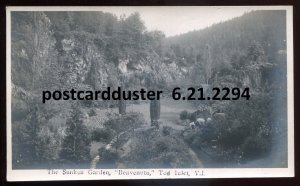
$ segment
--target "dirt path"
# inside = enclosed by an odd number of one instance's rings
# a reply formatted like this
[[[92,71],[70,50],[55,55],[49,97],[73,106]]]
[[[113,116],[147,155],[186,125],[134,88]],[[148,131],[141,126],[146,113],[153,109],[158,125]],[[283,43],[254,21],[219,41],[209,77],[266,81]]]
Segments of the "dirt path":
[[[191,158],[195,161],[193,162],[197,162],[196,163],[195,167],[199,168],[203,168],[204,166],[202,162],[194,151],[190,148],[189,149],[189,153],[191,156]]]

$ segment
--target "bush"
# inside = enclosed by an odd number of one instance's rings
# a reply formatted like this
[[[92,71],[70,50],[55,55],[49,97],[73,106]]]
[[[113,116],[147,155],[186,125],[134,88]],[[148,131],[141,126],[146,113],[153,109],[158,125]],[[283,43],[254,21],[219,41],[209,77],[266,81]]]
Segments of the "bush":
[[[116,150],[112,149],[107,149],[104,147],[103,147],[99,149],[100,163],[101,168],[115,168],[117,167],[116,162],[118,161],[119,157],[118,152]]]
[[[196,131],[192,130],[189,130],[185,131],[183,135],[184,141],[188,144],[192,144],[193,140],[198,133]]]
[[[270,95],[259,94],[261,95],[252,95],[251,100],[238,100],[229,104],[225,103],[220,103],[220,107],[226,115],[226,120],[217,120],[213,118],[212,122],[208,125],[204,127],[199,131],[194,131],[186,130],[184,134],[184,140],[193,148],[204,149],[211,153],[210,156],[217,160],[238,162],[243,161],[247,161],[261,158],[269,153],[272,145],[272,140],[274,124],[274,118],[278,118],[274,112],[274,109],[270,109],[273,101]],[[216,104],[214,107],[219,108]],[[194,112],[195,116],[198,113]]]
[[[26,103],[26,102],[22,100],[17,98],[13,98],[12,101],[11,106],[12,106],[11,110],[12,108],[12,120],[15,121],[22,120],[29,114],[30,110],[28,103]]]
[[[98,128],[92,131],[92,137],[91,137],[93,141],[101,142],[105,142],[106,143],[110,141],[113,137],[115,134],[113,130],[112,129]]]
[[[88,113],[89,117],[96,116],[97,114],[98,113],[94,110],[96,109],[90,109]]]
[[[180,118],[181,120],[185,120],[188,119],[188,112],[185,110],[180,113]]]
[[[158,130],[154,130],[148,135],[150,136],[144,135],[139,135],[132,138],[131,151],[122,158],[122,162],[126,162],[126,167],[131,168],[181,168],[185,167],[187,168],[194,167],[195,163],[190,154],[188,148],[181,138],[176,135],[171,134],[167,136],[162,136]]]
[[[243,160],[249,160],[262,157],[262,156],[267,155],[269,150],[271,149],[270,142],[270,141],[265,139],[260,136],[251,136],[247,138],[246,139],[243,145],[242,145],[241,149],[243,153]]]
[[[221,145],[225,147],[232,148],[239,148],[247,150],[247,155],[249,152],[249,157],[247,159],[251,157],[256,158],[266,153],[268,148],[265,148],[271,146],[272,131],[273,117],[273,111],[270,107],[270,102],[271,100],[269,96],[261,95],[252,95],[252,100],[248,101],[239,101],[233,104],[228,105],[227,109],[228,111],[228,119],[226,127],[221,135]],[[244,157],[247,158],[246,152],[244,152]],[[257,156],[250,155],[253,153],[257,154]],[[252,153],[248,149],[253,149]],[[249,144],[252,143],[253,147]]]
[[[164,136],[170,135],[172,128],[168,126],[163,126],[162,131],[162,132]]]
[[[146,123],[145,122],[145,121],[142,114],[138,113],[128,113],[124,115],[114,115],[110,116],[110,119],[104,123],[104,126],[117,132],[125,131],[130,129],[134,129],[139,127]]]

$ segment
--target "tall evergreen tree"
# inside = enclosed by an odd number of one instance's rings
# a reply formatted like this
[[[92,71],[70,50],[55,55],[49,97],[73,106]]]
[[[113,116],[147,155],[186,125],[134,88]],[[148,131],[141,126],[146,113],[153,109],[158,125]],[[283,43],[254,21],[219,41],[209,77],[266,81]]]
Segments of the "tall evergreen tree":
[[[39,156],[38,155],[38,133],[40,129],[40,123],[38,119],[38,107],[34,105],[26,120],[25,127],[25,128],[22,135],[23,135],[23,142],[20,143],[24,144],[21,146],[24,148],[21,152],[22,160],[23,158],[23,163],[28,166],[29,165],[33,166],[32,165],[40,160]]]
[[[87,127],[83,124],[83,116],[81,111],[77,107],[73,107],[73,112],[72,110],[71,116],[67,121],[66,123],[67,127],[66,132],[66,136],[63,141],[62,148],[62,149],[60,153],[60,157],[65,160],[75,163],[85,162],[90,159],[89,158],[90,144],[90,138]]]

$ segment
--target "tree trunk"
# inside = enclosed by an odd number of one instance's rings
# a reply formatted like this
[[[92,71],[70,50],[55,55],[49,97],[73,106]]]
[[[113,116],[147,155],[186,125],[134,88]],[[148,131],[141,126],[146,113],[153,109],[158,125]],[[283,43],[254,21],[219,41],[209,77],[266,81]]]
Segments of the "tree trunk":
[[[151,122],[151,126],[154,126],[159,127],[158,121],[160,118],[160,100],[151,100],[150,105],[150,114]]]
[[[33,16],[34,22],[33,27],[34,27],[33,31],[34,29],[34,45],[33,43],[34,48],[34,52],[36,53],[38,49],[37,45],[38,41],[37,25],[37,16],[36,14],[38,13],[34,12]],[[35,77],[36,73],[35,75],[36,71],[36,58],[37,57],[33,56],[32,74],[32,90],[36,89],[35,88]]]
[[[121,98],[119,101],[119,114],[125,115],[124,114],[126,113],[126,101]]]

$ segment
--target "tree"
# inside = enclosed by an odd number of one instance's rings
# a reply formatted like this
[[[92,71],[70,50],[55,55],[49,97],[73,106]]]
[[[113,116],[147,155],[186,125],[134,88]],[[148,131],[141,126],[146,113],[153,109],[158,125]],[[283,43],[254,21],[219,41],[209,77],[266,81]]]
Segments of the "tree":
[[[120,74],[119,75],[120,88],[123,89],[126,82],[129,78],[128,77],[127,65],[129,62],[129,60],[127,59],[123,60],[119,60],[118,70]],[[119,101],[119,105],[118,106],[119,110],[119,114],[123,114],[122,115],[126,113],[126,101],[121,97]]]
[[[211,53],[210,49],[211,50],[209,45],[206,45],[205,51],[204,66],[203,64],[204,68],[205,80],[206,84],[209,84],[209,80],[211,79],[212,73],[212,64]]]
[[[38,155],[38,150],[39,152],[38,145],[39,140],[38,137],[38,133],[40,129],[41,125],[38,118],[38,107],[34,105],[30,112],[25,121],[26,121],[24,129],[19,134],[19,136],[20,134],[22,139],[20,147],[21,147],[20,155],[22,163],[26,166],[34,166],[36,161],[36,163],[40,161],[40,157]]]
[[[105,62],[103,53],[99,51],[99,49],[93,44],[92,44],[88,46],[88,49],[85,55],[85,61],[88,61],[88,63],[92,64],[90,65],[90,69],[87,75],[87,77],[85,83],[87,83],[91,85],[95,90],[98,90],[104,86],[107,85],[108,81],[108,68]]]
[[[265,68],[269,68],[273,66],[272,64],[268,63],[263,46],[258,42],[257,41],[253,41],[249,47],[247,51],[247,53],[246,57],[247,63],[244,68],[245,69],[247,74],[251,81],[254,88],[263,88],[262,79],[262,72]]]
[[[67,121],[66,123],[67,127],[66,132],[66,136],[63,140],[62,148],[60,153],[60,157],[65,160],[68,161],[75,163],[80,163],[85,162],[90,159],[89,158],[90,146],[90,138],[89,133],[87,128],[83,123],[83,117],[82,113],[79,109],[78,107],[73,106],[73,110],[70,117]]]
[[[120,57],[119,55],[119,59],[124,58],[122,59],[126,58],[130,60],[135,62],[141,59],[140,53],[143,48],[144,43],[143,40],[144,36],[145,26],[140,17],[139,12],[138,14],[137,12],[132,14],[126,18],[120,20],[120,25],[121,25],[119,33],[119,40],[122,52]]]
[[[121,89],[124,89],[125,85],[130,78],[127,67],[130,63],[136,62],[140,59],[141,55],[140,55],[143,42],[143,33],[145,29],[144,23],[142,22],[138,13],[132,13],[129,17],[125,18],[121,18],[117,32],[118,32],[115,41],[119,44],[118,48],[122,51],[117,57],[118,70],[120,74],[119,77],[119,81]],[[119,105],[119,114],[126,114],[126,101],[120,98]]]
[[[32,64],[33,62],[32,69],[32,90],[36,89],[35,88],[35,87],[40,88],[42,85],[40,78],[41,79],[48,79],[51,75],[48,71],[52,72],[51,65],[56,62],[55,61],[56,56],[56,52],[54,48],[56,42],[53,36],[53,32],[51,30],[51,22],[49,18],[43,13],[38,12],[34,12],[33,15],[33,30],[34,34],[33,41],[33,51]],[[45,77],[45,75],[50,75],[46,78]],[[44,83],[46,83],[46,81],[42,81]]]
[[[165,77],[166,73],[166,69],[162,68],[162,65],[159,59],[159,56],[154,53],[152,56],[147,58],[145,62],[146,66],[145,70],[143,72],[144,83],[147,88],[151,90],[155,91],[160,88],[162,88],[167,84],[166,81],[167,78]],[[151,125],[154,126],[158,127],[158,121],[160,118],[160,100],[151,100],[150,103],[150,109]]]
[[[160,118],[160,101],[158,100],[151,100],[150,103],[150,112],[151,124],[154,126],[159,127],[159,125],[158,121]]]
[[[45,163],[49,163],[49,164],[53,162],[58,159],[58,154],[60,146],[59,141],[59,134],[56,133],[57,131],[54,132],[50,130],[49,126],[47,125],[43,125],[39,131],[37,136],[38,140],[37,142],[38,144],[38,155],[41,161],[41,162]]]
[[[50,19],[42,12],[14,12],[12,18],[12,30],[13,28],[12,37],[12,66],[13,80],[16,85],[21,86],[26,89],[34,90],[46,87],[48,88],[54,85],[57,77],[55,74],[57,70],[57,52],[55,49],[55,45],[56,41],[53,35],[52,25]]]
[[[236,83],[237,81],[241,84],[245,86],[249,86],[253,88],[254,89],[259,89],[263,90],[265,89],[263,79],[266,81],[270,78],[266,77],[262,78],[264,72],[269,72],[267,71],[273,70],[275,70],[271,68],[275,65],[270,63],[269,63],[263,47],[258,41],[252,41],[247,50],[246,54],[234,54],[231,59],[233,68],[230,70],[232,75],[237,78]]]

